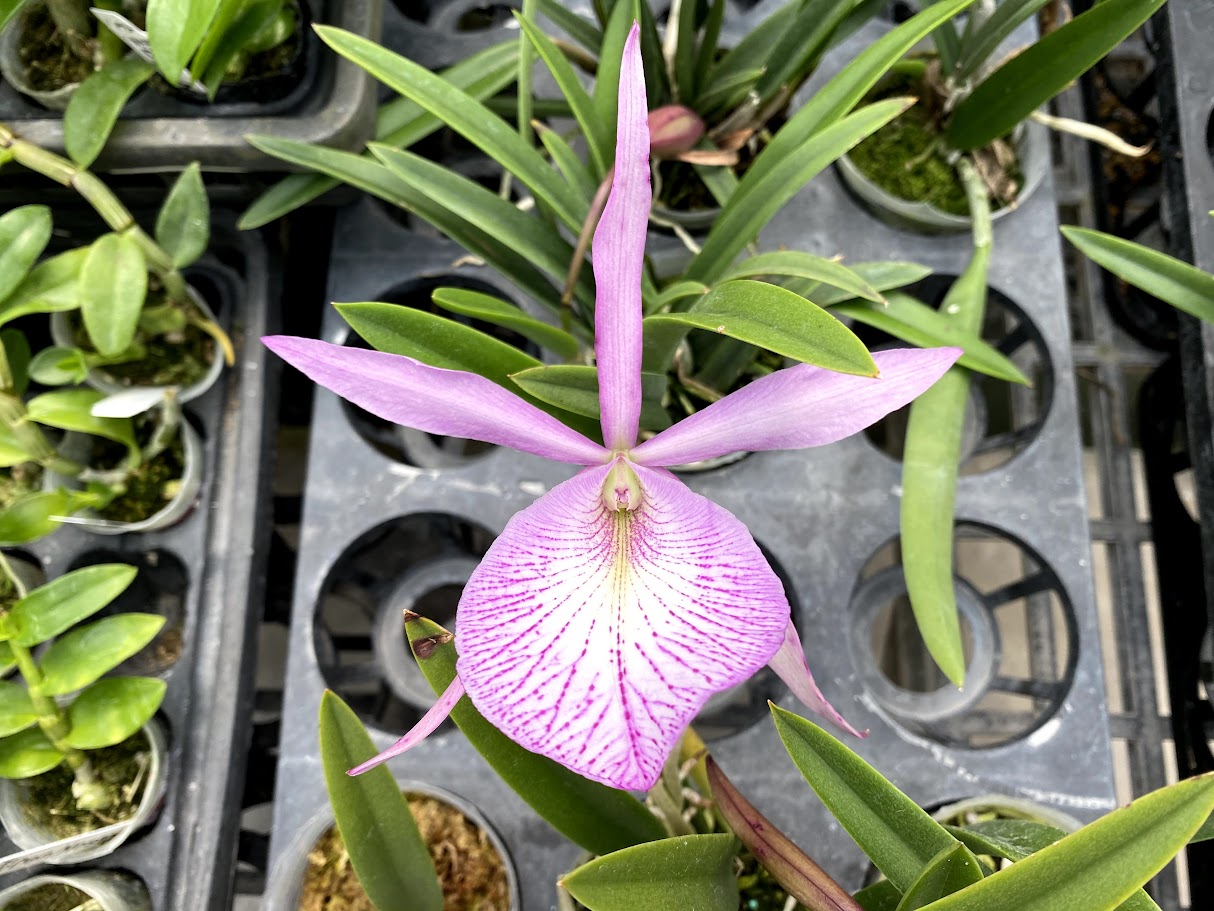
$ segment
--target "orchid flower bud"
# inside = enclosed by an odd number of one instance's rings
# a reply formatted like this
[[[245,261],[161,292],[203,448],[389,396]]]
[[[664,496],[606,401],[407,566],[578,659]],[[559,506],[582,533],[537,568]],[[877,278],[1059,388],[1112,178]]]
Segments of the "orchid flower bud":
[[[649,112],[648,117],[651,155],[658,158],[670,158],[693,149],[705,132],[705,125],[701,118],[690,108],[680,105],[667,105]]]

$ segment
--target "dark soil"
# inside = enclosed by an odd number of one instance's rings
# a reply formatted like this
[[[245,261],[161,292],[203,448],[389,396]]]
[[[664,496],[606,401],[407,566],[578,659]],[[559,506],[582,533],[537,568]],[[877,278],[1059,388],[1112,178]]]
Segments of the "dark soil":
[[[45,7],[41,7],[31,12],[25,19],[27,25],[19,47],[19,58],[24,66],[32,87],[40,91],[53,91],[82,81],[93,73],[93,62],[77,56],[68,48]]]
[[[90,896],[78,889],[66,884],[54,883],[40,886],[7,903],[0,911],[74,911],[90,901]]]
[[[444,893],[444,911],[508,911],[509,891],[504,863],[485,833],[454,807],[428,796],[408,795],[408,801],[423,839],[429,848]],[[297,911],[376,911],[358,881],[339,833],[334,826],[318,841],[309,855],[309,862]]]
[[[99,780],[111,786],[115,802],[107,811],[83,810],[76,806],[72,793],[73,773],[64,765],[16,784],[20,789],[27,820],[58,838],[64,838],[80,834],[129,819],[135,815],[146,787],[146,768],[150,758],[150,748],[146,735],[140,732],[114,747],[88,751],[87,755]],[[131,791],[132,783],[138,785]]]
[[[126,480],[126,491],[97,512],[100,517],[112,521],[131,523],[145,520],[164,508],[177,492],[178,482],[184,474],[185,464],[184,445],[180,431],[172,443],[156,457],[141,464]],[[90,461],[96,468],[114,468],[128,455],[126,447],[108,440],[101,440],[96,443]],[[143,445],[152,431],[152,422],[146,420],[136,426],[136,437]]]

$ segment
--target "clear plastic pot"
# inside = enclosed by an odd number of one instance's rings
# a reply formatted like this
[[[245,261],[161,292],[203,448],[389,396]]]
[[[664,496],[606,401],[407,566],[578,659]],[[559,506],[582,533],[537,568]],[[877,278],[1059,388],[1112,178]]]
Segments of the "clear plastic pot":
[[[0,892],[0,908],[6,908],[9,903],[26,896],[42,887],[56,885],[68,886],[86,894],[97,903],[100,911],[152,911],[152,904],[146,888],[141,881],[130,875],[114,871],[86,871],[65,875],[38,875],[22,881]],[[70,909],[48,908],[45,911],[70,911]]]
[[[26,29],[26,23],[34,13],[45,8],[44,3],[30,3],[9,26],[0,33],[0,73],[8,84],[19,92],[51,110],[59,112],[64,111],[81,83],[74,83],[49,91],[35,88],[29,79],[26,68],[20,56],[20,45]]]

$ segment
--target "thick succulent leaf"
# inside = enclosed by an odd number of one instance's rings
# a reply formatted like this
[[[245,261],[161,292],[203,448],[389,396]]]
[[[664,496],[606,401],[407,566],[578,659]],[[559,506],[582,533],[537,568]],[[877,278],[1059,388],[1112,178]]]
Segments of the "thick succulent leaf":
[[[244,3],[221,7],[220,14],[226,9],[235,8],[236,12],[231,22],[211,30],[191,65],[191,73],[206,86],[208,100],[214,100],[232,65],[262,30],[270,25],[283,8],[282,0],[248,0]]]
[[[202,179],[200,167],[196,161],[185,168],[174,183],[159,212],[155,228],[155,237],[160,246],[170,255],[174,267],[179,269],[195,261],[207,250],[210,234],[210,210],[206,189]]]
[[[47,392],[33,398],[27,404],[27,411],[30,419],[38,423],[64,430],[75,431],[99,436],[126,445],[133,454],[137,454],[139,449],[130,420],[96,417],[92,413],[92,407],[106,397],[104,393],[90,389],[65,389]]]
[[[657,818],[640,802],[627,793],[590,781],[548,759],[523,749],[487,722],[468,699],[461,699],[450,715],[468,740],[506,784],[562,835],[592,854],[607,854],[628,846],[663,838],[666,832]],[[425,676],[436,693],[443,693],[456,677],[456,648],[449,633],[425,618],[414,618],[407,623],[406,632]]]
[[[571,360],[577,356],[581,347],[575,337],[569,333],[532,317],[510,302],[483,293],[455,287],[441,287],[432,292],[433,302],[446,310],[509,329],[566,360]]]
[[[10,210],[0,217],[0,303],[4,303],[9,296],[25,279],[49,241],[53,227],[50,208],[43,205],[27,205]]]
[[[80,274],[80,291],[81,313],[90,339],[98,352],[107,356],[119,355],[131,345],[147,293],[147,266],[142,249],[130,235],[109,233],[92,243]]]
[[[98,749],[122,743],[142,728],[155,714],[162,702],[167,684],[161,679],[144,677],[113,677],[99,680],[86,688],[76,697],[68,708],[69,732],[63,739],[69,746],[83,750]]]
[[[962,151],[980,148],[1009,133],[1035,110],[1062,91],[1119,44],[1163,6],[1165,0],[1104,0],[1063,25],[1009,60],[980,83],[974,91],[956,107],[942,137],[949,145]]]
[[[822,801],[875,865],[903,894],[914,885],[923,869],[942,851],[955,845],[958,841],[917,805],[845,745],[812,723],[780,708],[771,706],[776,728],[791,758]]]
[[[63,144],[70,158],[81,168],[88,168],[104,148],[123,108],[134,92],[149,79],[155,68],[136,55],[130,55],[110,62],[87,77],[76,90],[63,116]]]
[[[959,842],[942,850],[924,869],[918,878],[906,892],[898,906],[896,911],[916,911],[939,899],[952,894],[981,880],[984,874],[981,864],[965,844]]]
[[[432,859],[404,796],[387,767],[374,768],[353,778],[346,772],[376,753],[369,735],[353,711],[335,694],[327,690],[322,697],[319,716],[319,740],[326,785],[337,826],[360,884],[376,908],[395,908],[407,895],[410,911],[443,911],[443,893]]]
[[[25,730],[37,722],[36,710],[25,687],[11,681],[0,681],[0,737],[7,737]]]
[[[154,58],[161,72],[170,83],[175,85],[192,57],[204,39],[223,0],[147,0],[146,27]]]
[[[57,639],[49,648],[39,664],[44,677],[42,688],[46,695],[63,695],[85,687],[145,647],[164,626],[165,618],[156,614],[122,613],[78,628]]]
[[[52,346],[39,351],[29,364],[29,374],[37,382],[47,386],[77,385],[83,383],[88,373],[88,363],[83,351],[77,348],[68,348]]]
[[[70,496],[61,490],[37,492],[21,498],[0,511],[0,545],[13,545],[27,543],[51,533],[60,526],[59,518],[72,513]]]
[[[688,911],[735,911],[739,906],[738,884],[734,871],[734,859],[739,846],[737,840],[730,834],[702,834],[679,836],[636,846],[594,859],[562,877],[559,884],[590,911]]]
[[[888,879],[883,879],[855,893],[854,898],[859,905],[866,911],[897,911],[902,895]]]
[[[15,779],[25,779],[44,773],[58,766],[64,758],[39,727],[31,727],[11,736],[0,739],[0,778]]]
[[[511,375],[511,380],[526,393],[535,398],[569,412],[595,419],[600,418],[600,406],[598,372],[595,367],[578,365],[546,365],[530,368]],[[640,426],[648,430],[660,430],[670,425],[670,418],[661,403],[667,384],[666,375],[653,373],[641,373],[642,394]]]
[[[124,564],[100,564],[74,570],[35,589],[14,604],[7,616],[7,625],[13,639],[19,646],[32,647],[54,638],[103,608],[126,589],[136,576],[137,568]]]
[[[768,276],[787,278],[798,278],[830,286],[853,297],[858,297],[879,303],[884,300],[881,294],[860,275],[837,261],[799,251],[776,251],[752,256],[729,268],[718,278],[719,282]],[[806,294],[807,299],[815,300]]]
[[[28,275],[0,305],[0,325],[30,313],[46,313],[76,309],[80,303],[79,277],[90,248],[82,246],[47,259],[33,268]]]

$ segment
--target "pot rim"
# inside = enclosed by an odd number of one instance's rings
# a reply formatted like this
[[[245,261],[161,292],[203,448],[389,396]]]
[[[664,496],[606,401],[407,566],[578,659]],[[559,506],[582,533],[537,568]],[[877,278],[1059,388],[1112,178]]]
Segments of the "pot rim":
[[[116,871],[85,870],[78,872],[56,874],[46,873],[33,876],[0,891],[0,902],[19,897],[43,885],[63,884],[78,889],[100,904],[102,911],[151,911],[151,902],[145,885],[133,875]]]

